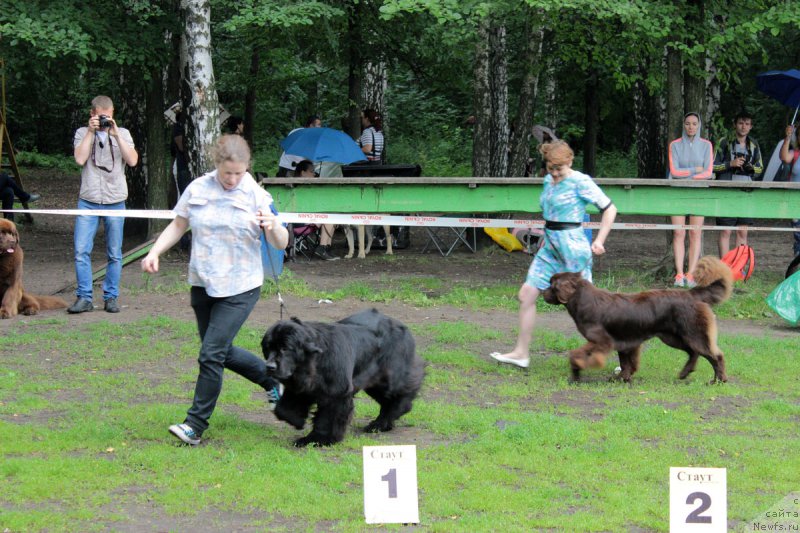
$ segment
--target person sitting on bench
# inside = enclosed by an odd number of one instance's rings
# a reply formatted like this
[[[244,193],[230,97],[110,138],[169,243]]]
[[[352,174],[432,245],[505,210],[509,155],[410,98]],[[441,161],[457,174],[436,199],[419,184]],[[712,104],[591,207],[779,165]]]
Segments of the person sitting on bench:
[[[0,173],[0,198],[2,201],[2,210],[8,210],[13,209],[15,195],[24,204],[37,201],[41,196],[35,193],[31,194],[23,190],[9,174],[5,173]],[[14,213],[4,212],[4,218],[14,221]]]

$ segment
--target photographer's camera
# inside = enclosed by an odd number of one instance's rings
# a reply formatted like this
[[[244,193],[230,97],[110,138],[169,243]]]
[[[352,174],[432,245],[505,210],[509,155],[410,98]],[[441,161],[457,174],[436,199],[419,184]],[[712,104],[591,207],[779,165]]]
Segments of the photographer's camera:
[[[735,159],[741,158],[744,160],[742,165],[737,169],[735,173],[748,174],[752,172],[754,167],[750,161],[748,155],[745,153],[741,153],[737,152],[733,154]]]
[[[98,120],[99,124],[98,125],[99,128],[108,128],[113,127],[114,124],[112,120],[106,115],[99,115]]]

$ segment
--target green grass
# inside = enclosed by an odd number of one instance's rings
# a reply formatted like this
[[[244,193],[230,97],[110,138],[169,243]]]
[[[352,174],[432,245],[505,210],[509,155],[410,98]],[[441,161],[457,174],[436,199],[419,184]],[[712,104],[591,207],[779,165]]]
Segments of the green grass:
[[[675,378],[686,356],[655,341],[645,347],[641,370],[632,386],[608,382],[609,369],[587,371],[582,385],[568,385],[564,352],[582,343],[578,337],[537,330],[533,345],[536,356],[528,373],[492,363],[477,348],[505,341],[490,324],[427,322],[411,326],[428,366],[423,393],[393,433],[369,437],[356,431],[378,412],[375,404],[359,394],[353,427],[344,442],[330,449],[295,450],[289,445],[299,432],[276,421],[266,409],[264,398],[249,382],[229,373],[203,447],[176,447],[165,427],[181,419],[191,398],[196,371],[197,342],[194,323],[167,318],[152,318],[125,325],[101,323],[66,328],[64,319],[18,322],[0,340],[0,529],[12,531],[106,531],[158,519],[162,530],[192,519],[210,528],[205,515],[214,516],[220,530],[238,524],[265,530],[368,530],[363,521],[361,446],[381,444],[417,444],[421,528],[434,531],[579,531],[668,530],[669,466],[727,467],[729,524],[746,523],[794,490],[800,465],[796,424],[800,416],[796,340],[726,335],[719,342],[728,357],[729,384],[708,386],[712,371],[703,360],[687,382]],[[257,353],[261,332],[244,327],[236,343]],[[425,280],[420,286],[440,290],[435,280]]]

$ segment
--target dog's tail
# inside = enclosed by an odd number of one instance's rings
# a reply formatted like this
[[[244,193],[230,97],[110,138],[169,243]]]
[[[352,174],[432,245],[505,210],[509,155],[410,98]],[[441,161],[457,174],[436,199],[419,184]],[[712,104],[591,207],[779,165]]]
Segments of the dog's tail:
[[[695,271],[694,277],[697,284],[695,288],[691,289],[691,293],[695,298],[711,305],[715,305],[725,301],[729,298],[732,292],[733,280],[732,272],[729,267],[716,257],[710,256],[706,256],[701,258]]]
[[[66,301],[58,297],[27,294],[31,297],[37,301],[39,305],[41,310],[53,310],[57,309],[66,308],[70,305]]]

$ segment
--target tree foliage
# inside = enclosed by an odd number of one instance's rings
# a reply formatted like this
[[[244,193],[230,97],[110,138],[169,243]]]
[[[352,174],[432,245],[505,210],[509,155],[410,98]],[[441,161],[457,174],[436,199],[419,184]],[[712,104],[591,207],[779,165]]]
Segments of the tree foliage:
[[[558,116],[558,132],[580,150],[587,129],[586,80],[595,79],[598,130],[596,148],[600,151],[625,151],[637,147],[633,124],[634,94],[643,94],[653,101],[636,103],[664,125],[662,102],[667,91],[665,52],[675,50],[687,75],[705,79],[714,75],[721,88],[720,114],[706,121],[721,129],[742,106],[757,114],[754,135],[767,145],[779,136],[786,109],[755,91],[754,75],[766,70],[800,66],[800,10],[797,3],[780,0],[707,0],[696,18],[696,0],[244,0],[237,2],[211,0],[211,40],[216,86],[221,104],[236,114],[243,114],[247,95],[254,95],[253,138],[256,150],[278,155],[277,141],[310,114],[320,114],[326,125],[341,128],[353,103],[348,96],[349,48],[356,39],[362,53],[386,62],[388,72],[387,109],[392,118],[392,141],[404,147],[399,153],[436,161],[459,157],[454,166],[471,160],[467,118],[473,114],[473,67],[480,23],[489,16],[505,29],[509,121],[514,123],[522,88],[532,68],[555,80],[556,96],[551,105],[541,93],[533,103],[532,122]],[[112,4],[95,0],[6,0],[0,4],[0,53],[6,64],[9,125],[17,147],[49,153],[69,153],[73,129],[84,122],[85,110],[93,94],[108,94],[118,102],[147,91],[149,80],[166,72],[176,52],[169,36],[179,33],[178,0],[120,0]],[[540,65],[526,64],[527,23],[521,13],[534,13],[545,38]],[[348,34],[348,15],[356,5],[361,16],[358,35]],[[144,109],[131,106],[140,112],[160,113],[155,104]],[[425,147],[433,147],[441,153],[423,155]],[[716,68],[710,74],[705,58]]]

